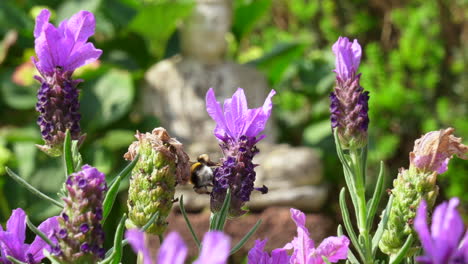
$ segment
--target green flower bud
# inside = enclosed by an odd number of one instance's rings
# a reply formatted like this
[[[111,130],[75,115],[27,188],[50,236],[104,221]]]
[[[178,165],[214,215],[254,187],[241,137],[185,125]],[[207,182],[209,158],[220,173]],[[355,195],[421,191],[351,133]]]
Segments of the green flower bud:
[[[150,220],[151,216],[157,212],[160,214],[157,220],[148,228],[146,232],[159,235],[165,231],[167,225],[166,219],[172,207],[174,200],[175,186],[178,184],[185,184],[188,179],[190,169],[188,156],[183,150],[182,144],[176,140],[170,137],[164,128],[156,128],[150,133],[141,134],[137,131],[136,138],[139,140],[134,142],[130,145],[129,150],[124,156],[125,159],[132,160],[139,154],[139,159],[132,172],[129,190],[128,205],[129,217],[126,222],[127,228],[141,228]]]

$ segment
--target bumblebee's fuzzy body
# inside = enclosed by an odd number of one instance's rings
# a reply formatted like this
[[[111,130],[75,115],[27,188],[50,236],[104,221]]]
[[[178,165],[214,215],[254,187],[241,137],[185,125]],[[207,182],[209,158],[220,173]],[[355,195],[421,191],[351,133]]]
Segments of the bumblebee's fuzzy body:
[[[213,178],[214,174],[211,166],[216,165],[210,161],[208,155],[204,154],[198,157],[198,161],[192,164],[190,171],[191,173],[190,178],[190,182],[194,185],[193,187],[194,191],[200,194],[210,194],[213,183]]]

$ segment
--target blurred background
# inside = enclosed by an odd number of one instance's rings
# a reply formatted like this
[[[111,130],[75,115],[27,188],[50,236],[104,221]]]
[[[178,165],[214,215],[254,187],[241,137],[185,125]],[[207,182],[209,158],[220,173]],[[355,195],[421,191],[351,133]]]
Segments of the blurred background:
[[[266,76],[269,85],[279,92],[274,99],[274,116],[279,128],[278,141],[292,145],[312,147],[319,151],[323,165],[325,178],[333,190],[343,185],[341,166],[336,156],[329,120],[329,95],[334,83],[334,58],[330,48],[340,35],[358,39],[363,48],[363,56],[360,69],[362,86],[370,92],[370,118],[369,167],[370,175],[376,175],[378,161],[384,160],[388,168],[388,187],[398,168],[408,166],[408,155],[416,139],[426,132],[450,126],[455,128],[457,136],[465,137],[464,143],[468,144],[468,36],[468,0],[318,0],[233,0],[233,17],[232,32],[225,37],[228,43],[227,60],[255,67]],[[142,80],[146,71],[154,64],[179,52],[181,48],[176,26],[193,10],[194,2],[179,0],[48,0],[0,0],[0,221],[5,222],[13,208],[22,207],[36,220],[57,213],[56,209],[37,199],[5,175],[4,166],[10,167],[36,187],[49,194],[55,194],[64,180],[61,159],[49,159],[33,145],[42,143],[36,122],[37,114],[34,110],[39,83],[32,78],[36,72],[29,58],[34,55],[34,18],[42,8],[49,8],[53,13],[52,19],[55,24],[80,10],[87,10],[95,13],[97,26],[93,41],[96,47],[105,51],[99,61],[75,71],[74,77],[86,80],[79,85],[81,96],[82,128],[88,136],[81,150],[85,162],[95,166],[112,179],[125,164],[122,155],[133,140],[135,131],[150,131],[159,124],[157,117],[142,114],[137,106],[142,94]],[[440,200],[457,195],[467,204],[468,163],[458,159],[453,159],[447,172],[439,176],[441,191]],[[125,201],[123,197],[113,210],[111,217],[118,218],[125,210]],[[337,205],[337,197],[330,197],[331,201]]]

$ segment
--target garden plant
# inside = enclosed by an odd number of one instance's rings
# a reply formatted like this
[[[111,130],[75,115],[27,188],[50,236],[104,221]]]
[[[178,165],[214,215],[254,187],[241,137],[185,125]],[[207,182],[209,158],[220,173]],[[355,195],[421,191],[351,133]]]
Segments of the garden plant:
[[[64,173],[58,199],[40,191],[10,168],[4,168],[10,177],[33,194],[59,209],[59,213],[36,226],[21,208],[13,210],[5,227],[0,227],[0,263],[79,263],[122,263],[123,247],[130,246],[137,255],[137,263],[152,264],[187,264],[188,246],[177,232],[167,233],[167,218],[174,204],[178,204],[200,253],[191,263],[216,264],[228,263],[229,256],[241,249],[261,224],[260,220],[236,244],[224,231],[227,220],[235,222],[247,212],[252,191],[268,196],[268,186],[255,186],[256,176],[254,158],[261,150],[256,146],[266,135],[262,133],[272,113],[276,91],[272,89],[262,105],[250,110],[243,88],[239,89],[222,103],[215,98],[216,87],[209,88],[206,94],[206,112],[216,123],[212,139],[218,141],[223,158],[207,167],[211,170],[210,210],[209,229],[202,238],[197,237],[184,207],[184,197],[175,197],[176,186],[188,184],[193,163],[185,152],[183,143],[170,136],[172,132],[160,127],[143,132],[135,131],[135,139],[123,157],[129,163],[112,181],[80,155],[80,148],[86,140],[87,132],[82,130],[80,109],[88,107],[80,103],[79,86],[85,80],[73,78],[74,72],[81,67],[95,62],[106,50],[97,49],[88,39],[93,36],[97,22],[93,12],[79,11],[56,25],[50,22],[51,12],[43,8],[36,17],[33,63],[39,74],[34,77],[38,83],[36,110],[43,144],[36,147],[54,159],[61,159]],[[363,52],[358,40],[340,36],[331,49],[335,58],[335,85],[329,96],[330,121],[337,155],[341,163],[346,185],[338,195],[343,223],[337,227],[336,234],[319,242],[313,241],[306,225],[306,215],[298,209],[290,208],[291,221],[297,226],[297,235],[281,248],[266,253],[267,238],[255,241],[246,258],[248,264],[306,264],[337,263],[366,264],[389,263],[468,264],[468,233],[458,210],[459,198],[453,198],[436,206],[436,200],[439,193],[438,176],[448,170],[452,158],[468,159],[468,148],[450,127],[428,132],[415,140],[413,149],[408,155],[409,167],[400,169],[391,187],[386,185],[385,164],[381,162],[378,174],[368,176],[368,130],[372,130],[369,102],[376,94],[370,94],[361,84],[366,77],[359,69]],[[103,227],[108,221],[122,183],[127,176],[130,180],[128,188],[127,213],[120,216],[114,233],[108,233]],[[37,236],[30,244],[26,240],[26,227]],[[105,248],[105,240],[113,241],[112,247]],[[387,194],[389,199],[384,206],[381,201]],[[375,183],[365,183],[368,178],[376,179]]]

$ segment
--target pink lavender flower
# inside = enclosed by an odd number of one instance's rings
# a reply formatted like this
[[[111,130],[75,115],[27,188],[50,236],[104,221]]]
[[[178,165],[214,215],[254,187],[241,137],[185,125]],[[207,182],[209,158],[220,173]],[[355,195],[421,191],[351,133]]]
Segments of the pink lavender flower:
[[[34,32],[37,60],[34,56],[32,60],[41,75],[35,77],[41,84],[38,94],[38,101],[35,108],[40,114],[36,122],[40,127],[42,136],[46,144],[38,147],[49,155],[56,156],[60,155],[65,131],[70,130],[72,139],[81,141],[85,138],[80,133],[80,119],[78,95],[77,85],[81,80],[72,80],[71,76],[75,69],[98,59],[102,52],[94,47],[92,43],[86,41],[94,34],[95,20],[92,13],[85,11],[80,11],[69,19],[61,22],[58,28],[49,23],[50,13],[47,9],[43,9],[37,17]]]
[[[240,216],[246,212],[240,208],[250,199],[251,192],[256,189],[265,194],[268,190],[265,185],[261,188],[254,188],[254,183],[256,174],[254,170],[255,164],[253,164],[252,159],[259,151],[255,145],[266,135],[258,135],[263,131],[271,113],[272,107],[272,98],[276,92],[272,90],[266,99],[263,106],[255,109],[249,109],[243,89],[239,88],[231,98],[225,100],[223,109],[216,99],[213,89],[209,89],[206,98],[206,106],[208,114],[216,121],[216,126],[214,130],[214,134],[218,139],[224,155],[221,166],[214,170],[214,184],[211,196],[211,210],[215,212],[219,211],[225,197],[228,188],[230,188],[232,197],[231,201],[230,212],[230,217]]]
[[[60,225],[60,229],[57,233],[58,245],[54,250],[55,255],[62,261],[69,263],[94,263],[99,259],[104,257],[105,251],[103,247],[104,239],[104,232],[101,223],[103,211],[102,205],[107,188],[104,174],[89,165],[84,165],[80,171],[69,176],[66,182],[66,188],[68,192],[68,196],[63,198],[65,205],[64,209],[58,219]]]
[[[339,37],[338,41],[333,45],[332,49],[335,55],[335,64],[336,82],[335,91],[330,94],[330,98],[331,102],[330,107],[332,128],[338,130],[338,135],[343,148],[356,148],[363,147],[367,142],[367,131],[369,122],[368,109],[369,92],[365,91],[359,84],[360,76],[357,72],[360,63],[362,52],[361,47],[356,39],[352,43],[345,37]]]
[[[458,138],[453,135],[454,129],[452,128],[448,128],[437,131],[432,131],[424,135],[419,139],[415,141],[414,151],[410,153],[410,161],[411,165],[416,167],[416,168],[425,172],[435,172],[438,174],[444,173],[448,168],[449,160],[455,155],[463,159],[468,159],[468,146],[462,144],[462,139]]]
[[[461,217],[456,208],[459,203],[458,198],[452,198],[449,202],[445,202],[436,207],[433,215],[430,233],[427,221],[427,205],[423,199],[418,209],[414,224],[414,226],[419,236],[423,248],[425,252],[424,256],[417,257],[417,262],[425,264],[457,264],[468,263],[468,232],[465,232],[465,226]]]
[[[253,248],[249,251],[248,256],[248,264],[284,264],[289,263],[290,256],[288,254],[286,250],[281,248],[273,250],[271,253],[271,257],[266,251],[265,253],[264,248],[267,242],[267,239],[263,240],[256,240]]]
[[[1,251],[0,263],[8,264],[12,263],[7,258],[8,255],[20,261],[30,264],[40,263],[44,257],[43,250],[51,251],[51,247],[41,238],[37,235],[31,244],[25,244],[26,234],[26,213],[20,208],[13,210],[12,214],[7,222],[6,228],[5,232],[0,225],[0,253]],[[55,233],[58,228],[57,216],[49,218],[39,225],[38,229],[46,235],[51,241],[56,242],[54,237]]]
[[[287,244],[281,249],[274,249],[270,257],[267,253],[263,251],[266,241],[256,241],[255,246],[249,251],[248,258],[248,264],[274,264],[278,263],[301,264],[325,264],[323,257],[327,258],[329,262],[334,263],[347,258],[349,244],[349,240],[346,236],[334,237],[328,237],[317,247],[315,247],[314,242],[310,237],[309,231],[305,225],[306,217],[304,213],[297,209],[291,208],[291,216],[297,226],[297,235],[291,242]],[[294,251],[290,257],[283,250],[292,250]]]
[[[163,243],[156,258],[152,258],[151,251],[151,246],[148,242],[144,232],[142,232],[137,229],[131,229],[127,231],[125,236],[128,241],[136,253],[141,252],[144,260],[144,264],[184,264],[188,251],[187,247],[178,233],[174,232],[171,233],[165,238]],[[226,264],[228,259],[230,248],[230,238],[223,233],[218,231],[209,231],[205,236],[202,242],[202,247],[200,255],[194,264]]]

